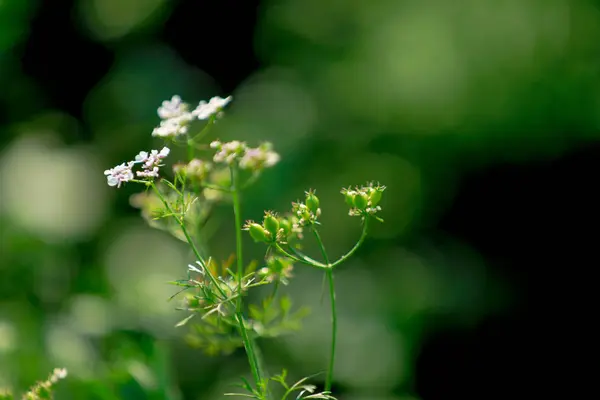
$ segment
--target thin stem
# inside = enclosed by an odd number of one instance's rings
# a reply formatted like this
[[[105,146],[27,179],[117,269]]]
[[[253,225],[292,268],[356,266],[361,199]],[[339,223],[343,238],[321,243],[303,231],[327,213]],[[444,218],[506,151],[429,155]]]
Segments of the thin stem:
[[[189,138],[187,142],[188,158],[190,161],[195,158],[195,149],[194,142],[192,138]]]
[[[312,261],[313,262],[298,257],[292,254],[291,254],[281,247],[278,243],[274,243],[275,248],[281,253],[287,257],[297,262],[301,263],[320,269],[324,269],[328,268],[328,267],[311,259]]]
[[[208,267],[207,268],[206,262],[199,252],[194,242],[189,234],[185,225],[182,218],[176,214],[168,202],[163,195],[158,189],[154,183],[151,183],[152,188],[165,206],[169,212],[175,219],[179,225],[183,233],[195,256],[200,263],[206,273],[209,277],[212,283],[223,297],[224,300],[228,297],[217,281]]]
[[[288,246],[291,252],[297,257],[313,265],[324,269],[329,267],[315,260],[308,256],[291,246]]]
[[[325,271],[328,282],[330,298],[331,312],[331,324],[332,324],[330,357],[325,386],[325,391],[330,391],[333,379],[333,374],[335,359],[337,332],[337,317],[336,302],[333,272],[333,267],[329,266]],[[312,230],[320,248],[324,260],[327,265],[329,265],[329,259],[321,238],[315,226],[313,224]]]
[[[251,340],[245,327],[242,306],[242,293],[243,267],[242,227],[241,207],[238,182],[238,174],[236,168],[232,166],[231,169],[232,195],[235,222],[236,248],[237,274],[239,295],[236,301],[236,316],[238,320],[240,332],[248,358],[257,390],[262,390],[262,377],[260,365],[255,350],[253,340]]]
[[[332,264],[330,264],[330,267],[333,268],[344,262],[347,259],[355,253],[362,244],[367,236],[368,226],[370,220],[370,216],[366,215],[364,220],[363,229],[361,236],[358,241],[350,251],[341,257],[336,261]]]
[[[194,143],[200,140],[201,139],[208,133],[215,121],[216,117],[215,115],[212,115],[209,119],[206,124],[203,128],[196,136],[192,137],[189,138],[189,142],[187,143]]]
[[[273,285],[273,289],[271,295],[267,298],[267,302],[265,304],[264,309],[267,310],[272,304],[277,294],[279,287],[279,280],[275,280],[274,284]],[[266,322],[267,313],[265,312],[263,316],[263,324],[267,323]]]

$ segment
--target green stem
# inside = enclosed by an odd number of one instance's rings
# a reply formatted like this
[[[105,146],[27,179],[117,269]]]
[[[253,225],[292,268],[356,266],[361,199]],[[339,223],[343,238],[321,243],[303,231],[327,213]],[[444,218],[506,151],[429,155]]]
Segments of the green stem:
[[[332,334],[331,339],[331,346],[329,363],[325,386],[325,391],[331,391],[331,387],[333,379],[333,374],[335,358],[337,331],[337,316],[335,292],[333,273],[333,267],[329,266],[325,271],[328,282],[329,288],[331,311]],[[313,224],[312,229],[321,251],[324,260],[327,265],[330,265],[328,256],[323,243],[316,227]]]
[[[212,115],[209,119],[206,124],[203,128],[196,136],[192,137],[189,138],[189,144],[192,144],[197,142],[201,139],[208,133],[215,121],[216,117],[215,115]]]
[[[154,183],[151,183],[152,188],[165,206],[169,212],[175,219],[180,227],[197,260],[200,261],[201,265],[208,276],[212,283],[217,289],[223,297],[224,300],[228,297],[217,281],[208,267],[207,268],[206,262],[198,250],[194,242],[188,232],[183,221],[183,218],[177,215],[163,195],[158,189]]]
[[[187,142],[188,158],[190,161],[195,158],[195,152],[194,143],[193,139],[189,138]]]
[[[362,244],[367,236],[368,226],[370,220],[370,216],[366,215],[365,218],[363,226],[363,230],[361,236],[358,241],[353,248],[339,259],[329,266],[333,268],[344,262],[347,259],[355,253]]]
[[[292,253],[297,257],[315,266],[324,269],[329,267],[315,260],[308,256],[291,246],[288,246],[291,252]]]
[[[312,261],[300,258],[295,255],[291,254],[281,247],[278,243],[274,243],[275,248],[282,254],[291,259],[297,262],[301,263],[320,269],[324,269],[328,268],[328,267],[311,259]]]
[[[236,246],[237,275],[239,295],[236,302],[236,316],[238,320],[241,337],[247,354],[257,390],[262,391],[262,377],[260,365],[256,354],[254,341],[250,338],[244,324],[244,320],[242,306],[242,292],[243,268],[242,226],[241,206],[239,193],[238,178],[238,174],[236,168],[232,166],[231,168],[232,196],[235,222]]]

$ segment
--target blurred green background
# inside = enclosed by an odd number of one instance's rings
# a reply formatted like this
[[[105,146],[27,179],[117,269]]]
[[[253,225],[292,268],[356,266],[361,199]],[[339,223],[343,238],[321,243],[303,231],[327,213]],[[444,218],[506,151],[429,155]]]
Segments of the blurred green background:
[[[67,367],[70,376],[58,387],[58,399],[216,399],[249,370],[243,353],[224,358],[210,358],[182,343],[186,328],[173,328],[182,315],[167,299],[175,290],[165,282],[183,276],[191,257],[183,243],[147,227],[128,199],[140,187],[108,188],[102,172],[142,151],[162,146],[149,135],[158,122],[156,107],[176,93],[191,103],[231,94],[234,100],[212,134],[213,138],[246,140],[251,146],[268,139],[282,155],[282,161],[244,196],[244,219],[259,219],[264,209],[285,210],[310,187],[316,189],[321,199],[324,240],[334,258],[353,245],[361,230],[356,219],[348,218],[339,188],[375,179],[389,187],[382,205],[385,224],[377,225],[362,251],[339,270],[337,277],[340,317],[336,385],[342,400],[398,400],[444,398],[422,394],[418,363],[426,338],[445,329],[472,330],[492,315],[509,315],[521,299],[510,276],[468,240],[439,225],[461,193],[464,176],[499,165],[551,162],[600,138],[600,8],[593,0],[371,0],[266,0],[260,1],[80,0],[72,1],[0,0],[0,386],[22,390],[57,367]],[[308,304],[313,310],[300,334],[261,344],[272,373],[285,366],[297,377],[325,370],[329,335],[327,303],[320,305],[321,275],[298,267],[289,291],[297,304]],[[233,248],[231,211],[224,205],[212,219],[210,249],[224,260]],[[459,225],[486,204],[460,211],[453,222]],[[263,248],[248,241],[246,256],[260,258]],[[495,226],[484,226],[473,237],[492,232]],[[438,385],[435,372],[425,383]]]

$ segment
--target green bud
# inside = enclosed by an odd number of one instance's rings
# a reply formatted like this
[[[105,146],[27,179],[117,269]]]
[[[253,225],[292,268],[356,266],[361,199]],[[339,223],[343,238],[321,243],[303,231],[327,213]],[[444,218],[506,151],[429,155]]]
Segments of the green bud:
[[[354,193],[349,189],[343,188],[341,191],[341,193],[344,197],[346,204],[350,207],[354,207],[353,196],[354,198]]]
[[[282,230],[283,229],[285,235],[289,235],[291,233],[292,229],[292,224],[290,220],[286,218],[281,218],[279,221],[279,226]]]
[[[371,191],[369,197],[370,202],[372,207],[374,207],[378,205],[382,197],[383,189],[379,187],[374,187],[376,188],[371,188]]]
[[[357,209],[362,210],[366,209],[368,202],[369,199],[367,194],[365,193],[360,192],[354,196],[354,204]]]
[[[266,231],[264,227],[256,223],[251,223],[247,228],[251,237],[257,242],[264,242],[266,243],[270,241],[269,239],[269,235],[268,231]]]
[[[275,237],[277,234],[280,225],[278,220],[273,214],[268,212],[265,216],[263,223],[264,228],[269,232]]]
[[[308,208],[305,204],[301,203],[293,203],[292,212],[299,218],[301,218],[305,220],[309,220],[311,216],[311,214]]]
[[[313,191],[310,191],[306,193],[306,198],[305,203],[307,207],[311,212],[316,214],[317,210],[319,209],[319,205],[320,203],[318,198],[314,193]]]
[[[345,203],[346,202],[348,206],[353,207],[354,207],[354,196],[347,193],[344,194],[345,199]]]

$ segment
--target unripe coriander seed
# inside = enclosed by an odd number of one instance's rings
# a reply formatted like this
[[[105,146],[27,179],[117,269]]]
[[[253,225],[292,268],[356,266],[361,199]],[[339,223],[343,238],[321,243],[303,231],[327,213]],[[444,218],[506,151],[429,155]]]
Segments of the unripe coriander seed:
[[[266,231],[264,227],[257,223],[252,223],[248,226],[248,230],[251,237],[257,242],[269,242],[269,234],[267,230]]]
[[[307,207],[312,213],[316,214],[318,209],[319,209],[320,202],[317,196],[311,191],[310,191],[306,193],[306,196],[305,203]]]
[[[364,193],[359,193],[354,196],[354,204],[357,209],[362,210],[366,209],[368,202],[368,196]]]
[[[371,189],[370,193],[369,198],[371,205],[371,207],[374,207],[378,205],[382,197],[383,189],[378,188],[380,187],[376,187]]]
[[[283,231],[285,235],[289,235],[291,232],[292,228],[292,224],[290,220],[286,218],[281,218],[279,221],[279,227],[284,230]]]
[[[274,237],[276,236],[280,225],[278,219],[271,213],[267,212],[264,219],[263,224],[264,228]]]

